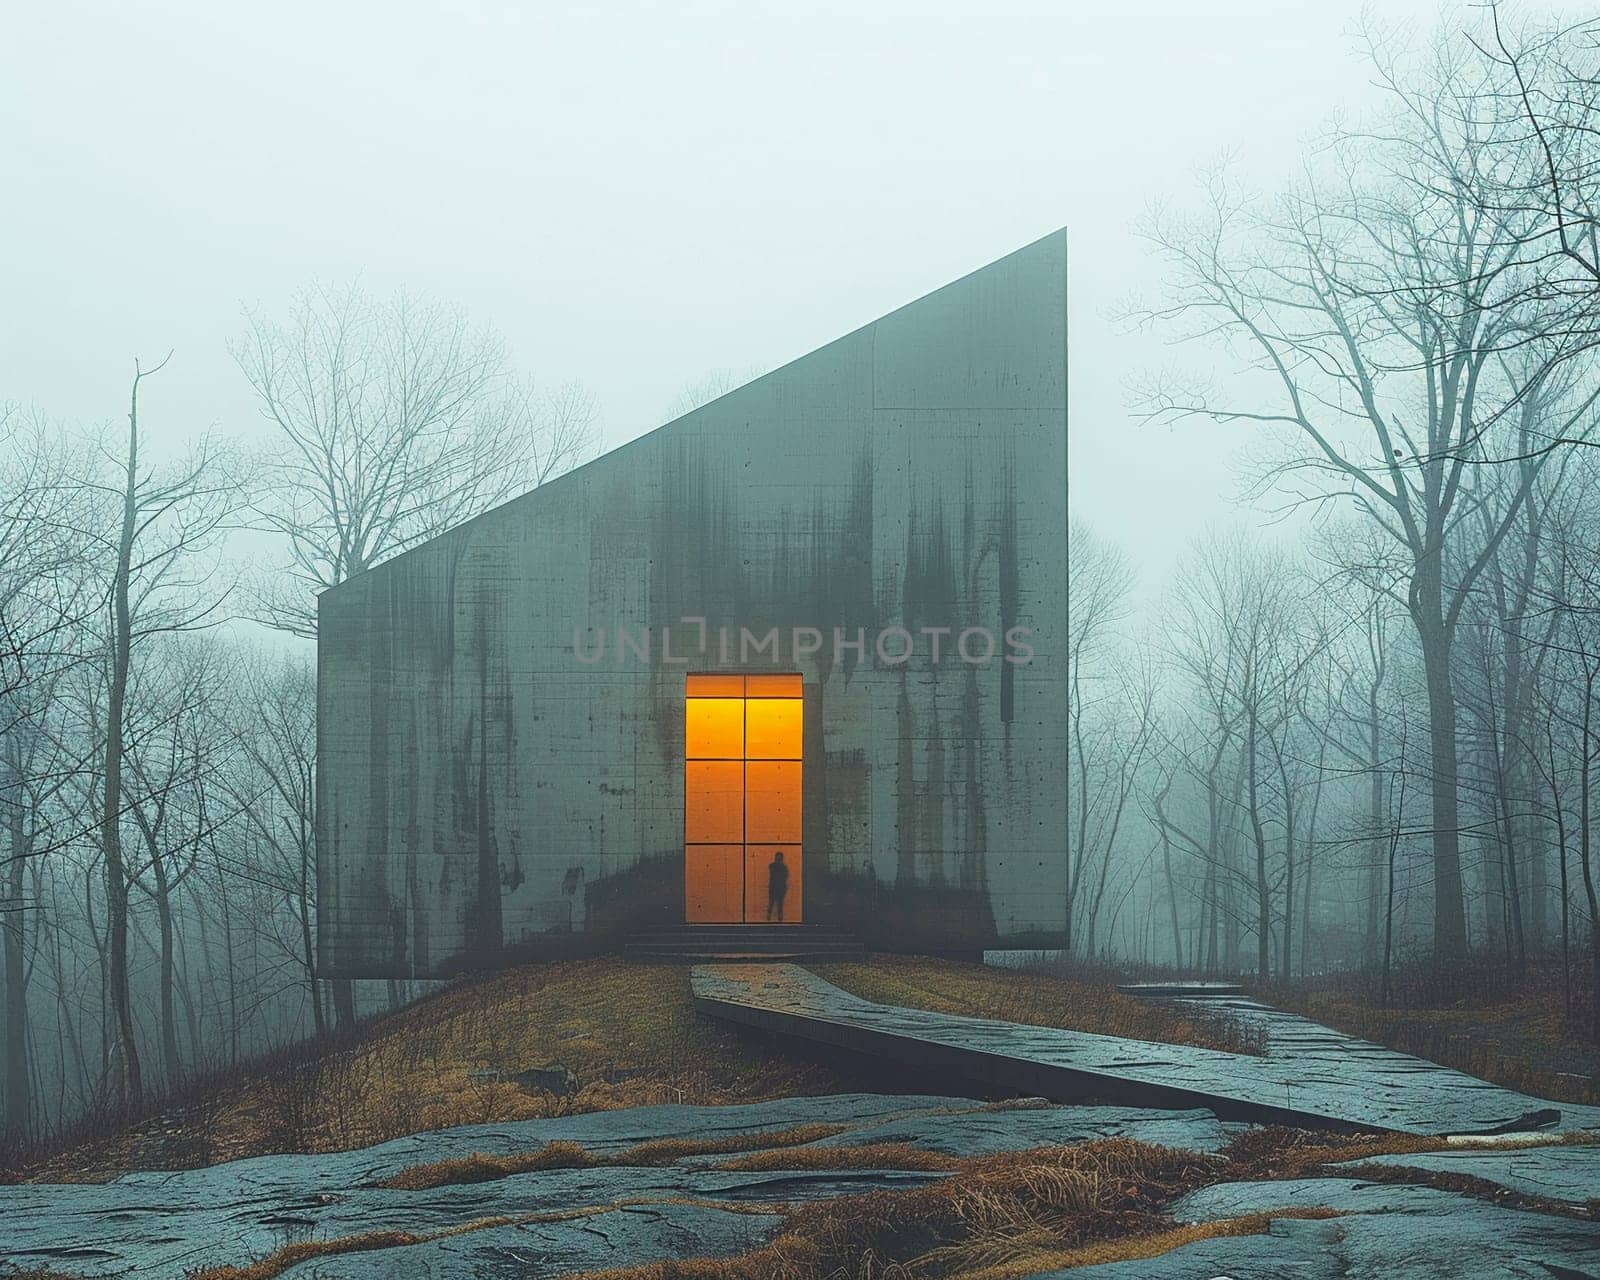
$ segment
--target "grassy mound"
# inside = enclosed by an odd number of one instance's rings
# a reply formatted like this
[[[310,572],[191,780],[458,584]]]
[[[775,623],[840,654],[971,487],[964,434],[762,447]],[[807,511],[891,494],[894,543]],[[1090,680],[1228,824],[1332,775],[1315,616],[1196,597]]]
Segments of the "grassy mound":
[[[854,1082],[816,1063],[789,1058],[761,1038],[742,1034],[693,1013],[686,967],[629,965],[614,957],[526,966],[451,985],[395,1013],[366,1021],[353,1031],[322,1042],[306,1042],[156,1102],[137,1124],[114,1116],[93,1117],[46,1152],[36,1153],[11,1175],[51,1181],[96,1180],[130,1168],[183,1168],[273,1152],[321,1152],[354,1148],[433,1129],[662,1103],[727,1104],[854,1090]],[[552,1090],[516,1076],[553,1065],[564,1082]]]
[[[340,1151],[432,1129],[660,1103],[725,1104],[858,1090],[863,1082],[813,1060],[790,1056],[772,1042],[695,1015],[686,967],[635,965],[606,957],[517,968],[453,984],[407,1007],[324,1042],[307,1042],[154,1102],[140,1121],[96,1116],[48,1150],[18,1161],[10,1174],[44,1180],[95,1180],[132,1168],[182,1168],[266,1153]],[[1245,1052],[1255,1048],[1235,1025],[1120,995],[1110,985],[927,958],[882,956],[860,963],[822,967],[823,976],[866,998],[938,1011]],[[532,1069],[551,1069],[543,1084],[520,1076]]]

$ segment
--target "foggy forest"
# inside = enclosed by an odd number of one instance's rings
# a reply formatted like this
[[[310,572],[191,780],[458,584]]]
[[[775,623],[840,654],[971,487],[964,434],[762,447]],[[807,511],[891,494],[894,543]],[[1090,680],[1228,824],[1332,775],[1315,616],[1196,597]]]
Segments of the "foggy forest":
[[[1532,21],[1489,7],[1438,23],[1410,48],[1374,35],[1346,54],[1379,90],[1375,109],[1328,123],[1304,141],[1288,179],[1258,190],[1223,159],[1165,177],[1160,201],[1127,210],[1151,281],[1101,315],[1074,318],[1161,344],[1123,393],[1143,449],[1224,428],[1243,443],[1212,515],[1158,574],[1074,505],[1070,539],[1068,959],[1287,985],[1339,971],[1360,972],[1383,1003],[1401,981],[1503,983],[1549,973],[1573,1036],[1600,1034],[1600,507],[1600,61],[1593,22]],[[438,291],[372,285],[354,275],[302,281],[287,302],[243,307],[225,341],[235,386],[260,416],[255,435],[176,432],[163,393],[185,353],[154,347],[93,353],[125,374],[121,398],[90,422],[61,417],[20,378],[0,412],[0,910],[4,1127],[37,1138],[413,1001],[429,983],[318,979],[316,968],[316,594],[598,456],[603,388],[528,363],[505,335]],[[744,382],[745,372],[690,372],[663,421]]]

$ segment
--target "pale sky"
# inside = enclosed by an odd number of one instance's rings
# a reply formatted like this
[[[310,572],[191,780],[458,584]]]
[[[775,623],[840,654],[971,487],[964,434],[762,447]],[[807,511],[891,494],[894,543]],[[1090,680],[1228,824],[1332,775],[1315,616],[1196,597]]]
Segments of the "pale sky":
[[[147,429],[172,439],[209,425],[246,440],[264,429],[227,349],[246,299],[280,310],[293,287],[314,277],[430,291],[499,326],[526,370],[553,383],[576,378],[595,390],[611,446],[654,427],[681,388],[717,369],[773,368],[1063,224],[1070,233],[1073,512],[1125,547],[1159,580],[1185,538],[1231,510],[1233,433],[1138,426],[1125,408],[1128,376],[1173,357],[1158,341],[1114,333],[1103,312],[1129,288],[1159,284],[1129,224],[1152,198],[1187,199],[1196,167],[1229,150],[1263,186],[1293,166],[1300,140],[1337,110],[1358,112],[1376,98],[1352,38],[1362,8],[1344,0],[1156,0],[1140,4],[961,2],[497,3],[199,2],[10,4],[0,33],[0,397],[85,423],[121,415],[134,356],[175,358],[145,395]],[[1388,0],[1384,20],[1463,24],[1474,7]]]

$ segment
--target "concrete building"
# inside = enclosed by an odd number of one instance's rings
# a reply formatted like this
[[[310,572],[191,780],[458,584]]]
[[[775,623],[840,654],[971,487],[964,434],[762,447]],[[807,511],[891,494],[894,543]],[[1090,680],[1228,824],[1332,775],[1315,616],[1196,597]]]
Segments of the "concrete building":
[[[1066,236],[1059,231],[321,595],[319,610],[319,957],[324,976],[438,976],[527,957],[612,948],[631,933],[690,922],[824,924],[854,931],[873,948],[947,951],[1061,944],[1066,911]]]

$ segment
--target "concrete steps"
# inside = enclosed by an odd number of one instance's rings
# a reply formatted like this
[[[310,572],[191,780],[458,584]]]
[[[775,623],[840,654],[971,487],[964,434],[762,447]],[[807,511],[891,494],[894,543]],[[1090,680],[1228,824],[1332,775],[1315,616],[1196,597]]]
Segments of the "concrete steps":
[[[847,931],[823,926],[763,924],[718,924],[714,925],[685,925],[675,928],[643,932],[631,936],[624,944],[624,958],[640,962],[816,962],[862,958],[866,952],[859,938]]]
[[[1121,984],[1116,987],[1119,992],[1143,998],[1196,1000],[1241,997],[1245,990],[1240,983],[1209,980],[1172,980]]]

